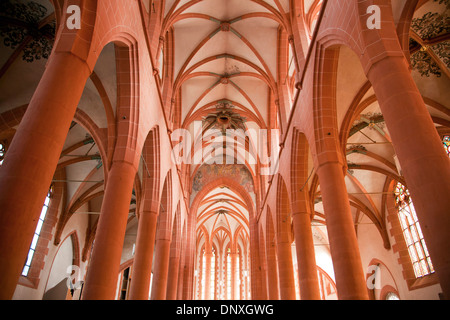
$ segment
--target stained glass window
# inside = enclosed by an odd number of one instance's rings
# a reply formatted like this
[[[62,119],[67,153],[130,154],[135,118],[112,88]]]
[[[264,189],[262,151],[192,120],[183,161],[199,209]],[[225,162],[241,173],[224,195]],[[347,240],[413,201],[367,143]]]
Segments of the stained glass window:
[[[52,192],[52,187],[51,187],[45,200],[44,203],[33,238],[31,243],[30,248],[26,262],[22,272],[23,277],[28,275],[31,264],[36,248],[40,234],[47,212],[49,205]]]
[[[421,228],[408,190],[401,183],[397,183],[395,190],[395,202],[398,212],[399,219],[413,267],[416,278],[422,277],[431,273],[434,273],[434,268],[428,252],[426,244],[424,240]]]
[[[449,157],[450,157],[450,136],[444,136],[443,140],[443,144],[446,151]]]
[[[4,157],[4,156],[6,152],[4,145],[0,143],[0,165],[1,167]]]

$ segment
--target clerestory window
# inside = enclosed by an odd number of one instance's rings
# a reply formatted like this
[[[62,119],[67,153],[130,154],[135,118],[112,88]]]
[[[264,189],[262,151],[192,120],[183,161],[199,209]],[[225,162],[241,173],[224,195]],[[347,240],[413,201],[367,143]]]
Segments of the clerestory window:
[[[50,187],[49,191],[45,200],[44,203],[39,219],[31,244],[25,265],[22,272],[22,276],[28,276],[28,275],[36,248],[42,228],[48,209],[52,193],[52,187]]]
[[[397,183],[395,190],[395,204],[398,211],[398,216],[411,260],[416,278],[419,278],[435,272],[434,270],[422,232],[415,210],[409,191],[401,183]]]

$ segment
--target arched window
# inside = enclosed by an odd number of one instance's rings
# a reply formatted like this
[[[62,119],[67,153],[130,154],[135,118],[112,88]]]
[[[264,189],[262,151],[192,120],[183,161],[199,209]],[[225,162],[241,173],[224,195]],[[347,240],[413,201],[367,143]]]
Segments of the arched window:
[[[385,300],[400,300],[399,296],[395,293],[394,292],[390,292],[386,294]]]
[[[53,189],[53,187],[51,186],[48,193],[43,206],[38,222],[33,239],[32,240],[30,248],[27,259],[24,266],[22,273],[22,276],[27,276],[30,268],[39,238],[42,228],[48,209]]]
[[[395,190],[395,204],[398,211],[398,216],[411,260],[416,278],[422,277],[435,272],[425,243],[420,225],[408,190],[401,183],[397,183]]]

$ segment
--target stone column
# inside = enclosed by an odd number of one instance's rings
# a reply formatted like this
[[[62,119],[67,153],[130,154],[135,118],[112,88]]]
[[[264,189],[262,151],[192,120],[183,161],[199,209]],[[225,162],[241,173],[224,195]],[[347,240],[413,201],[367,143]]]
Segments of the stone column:
[[[283,241],[277,241],[278,267],[279,275],[280,300],[296,300],[295,287],[292,256],[291,245],[289,242]]]
[[[244,287],[243,267],[243,260],[242,258],[243,254],[240,255],[239,264],[239,270],[238,274],[239,280],[239,300],[244,300],[243,287]]]
[[[183,290],[184,282],[184,277],[185,263],[184,265],[185,257],[183,251],[184,250],[181,250],[180,259],[179,269],[178,273],[179,275],[177,289],[177,300],[182,300],[182,296],[184,289]]]
[[[387,57],[373,64],[367,74],[368,78],[372,84],[382,112],[401,166],[402,173],[407,183],[407,187],[410,192],[432,261],[446,299],[450,299],[450,260],[448,256],[450,249],[450,213],[450,161],[443,148],[442,143],[421,95],[410,73],[406,60],[402,57]]]
[[[262,274],[260,266],[259,245],[259,237],[257,229],[258,225],[254,217],[250,217],[250,222],[249,220],[250,228],[250,253],[249,257],[250,261],[249,265],[250,273],[250,277],[251,295],[253,300],[267,300],[267,289],[264,283],[262,278]]]
[[[89,264],[82,298],[85,300],[111,300],[115,298],[116,289],[124,240],[129,212],[131,198],[134,181],[137,170],[135,166],[126,162],[116,161],[113,164],[109,173],[100,215],[96,232],[92,254]]]
[[[317,172],[319,178],[329,240],[335,275],[336,283],[338,294],[338,298],[342,300],[364,300],[368,299],[368,294],[357,240],[346,187],[344,179],[343,167],[341,163],[337,162],[329,162],[319,165]]]
[[[234,251],[232,251],[230,255],[231,255],[231,300],[236,300],[238,299],[237,290],[237,281],[238,277],[237,272],[237,258],[238,254]]]
[[[274,241],[270,241],[270,245],[269,243],[268,246],[273,246],[267,248],[267,270],[268,282],[267,280],[268,286],[268,296],[269,300],[280,300],[279,289],[279,285],[278,281],[279,277],[277,261],[275,250],[275,245]]]
[[[193,296],[195,288],[194,277],[195,259],[196,255],[195,242],[196,215],[189,215],[188,219],[187,230],[187,238],[183,241],[184,247],[184,265],[185,263],[183,278],[183,300],[191,300],[195,298]]]
[[[177,295],[178,281],[179,277],[180,255],[180,249],[176,247],[176,243],[175,245],[171,250],[171,254],[169,260],[169,264],[167,290],[167,297],[166,295],[167,300],[176,300]]]
[[[148,300],[149,298],[151,274],[153,259],[157,220],[157,212],[143,211],[140,215],[138,225],[135,256],[133,266],[133,275],[131,280],[131,284],[129,298],[131,300]]]
[[[296,247],[298,271],[298,275],[300,290],[300,295],[302,300],[320,300],[320,289],[318,279],[316,262],[315,257],[315,251],[313,237],[311,226],[311,216],[308,207],[306,193],[304,191],[298,195],[302,198],[292,207],[296,209],[293,214],[293,219],[294,235]]]
[[[153,277],[151,295],[151,300],[165,300],[166,298],[167,286],[168,272],[170,252],[170,239],[157,239],[155,246],[155,260]]]
[[[211,280],[211,262],[212,254],[210,249],[206,249],[205,256],[205,268],[204,273],[205,271],[204,280],[205,300],[211,300],[211,292],[210,288]]]
[[[0,173],[0,287],[0,299],[11,299],[13,295],[24,265],[45,198],[47,194],[70,126],[90,72],[88,65],[78,57],[69,53],[52,53],[47,66],[5,157]]]

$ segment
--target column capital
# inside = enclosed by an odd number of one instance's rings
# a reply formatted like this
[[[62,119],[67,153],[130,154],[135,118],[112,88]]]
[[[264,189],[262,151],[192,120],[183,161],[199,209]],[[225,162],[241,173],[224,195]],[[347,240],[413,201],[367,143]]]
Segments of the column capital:
[[[112,171],[113,167],[125,167],[123,168],[129,167],[130,170],[134,171],[134,173],[137,173],[138,167],[135,165],[138,165],[134,162],[131,162],[124,159],[114,159],[111,165],[110,173]]]
[[[205,252],[204,254],[212,255],[212,245],[211,247],[210,242],[207,242],[205,245]]]
[[[319,172],[334,165],[340,166],[345,177],[347,165],[342,162],[344,161],[338,160],[329,160],[327,161],[319,162],[317,165],[316,169],[316,173],[319,174]]]
[[[397,53],[393,53],[389,55],[385,54],[380,56],[375,59],[371,59],[371,60],[366,62],[364,67],[364,71],[367,77],[369,78],[369,73],[370,75],[371,71],[377,68],[377,65],[383,62],[391,60],[394,61],[396,60],[405,65],[405,66],[408,70],[410,69],[410,65],[406,59],[402,51],[398,51]]]
[[[70,51],[61,51],[55,50],[53,54],[52,55],[51,59],[57,60],[58,59],[62,59],[66,60],[68,59],[72,60],[72,63],[76,64],[77,72],[86,72],[88,77],[93,71],[93,68],[86,60],[82,58]]]

